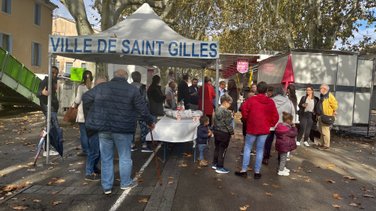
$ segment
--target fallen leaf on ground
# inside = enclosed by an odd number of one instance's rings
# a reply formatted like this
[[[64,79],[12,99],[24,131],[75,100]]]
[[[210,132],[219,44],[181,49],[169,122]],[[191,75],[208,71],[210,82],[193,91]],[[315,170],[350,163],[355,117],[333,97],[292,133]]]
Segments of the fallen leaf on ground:
[[[352,180],[356,180],[356,178],[351,176],[343,176],[344,179]]]
[[[48,185],[61,184],[65,182],[65,179],[59,178],[52,178],[50,182],[48,182]]]
[[[273,194],[269,192],[264,193],[268,196],[272,196]]]
[[[29,207],[23,206],[19,205],[21,206],[13,206],[12,209],[15,210],[25,210]]]
[[[336,167],[336,165],[332,163],[331,163],[326,166],[328,169],[332,169]]]
[[[275,184],[273,184],[272,187],[275,188],[280,188],[280,186]]]
[[[181,163],[180,165],[179,163],[179,167],[185,167],[189,166],[185,163]]]
[[[34,199],[33,202],[38,203],[42,201],[38,199]]]
[[[188,158],[193,156],[192,155],[191,153],[190,153],[183,153],[183,156]]]
[[[245,211],[251,206],[249,205],[246,205],[239,207],[240,211]]]
[[[363,194],[363,197],[370,198],[375,198],[375,196],[373,195],[367,194]]]
[[[143,183],[144,182],[143,178],[139,177],[137,180],[138,183]]]
[[[334,199],[338,200],[342,200],[342,198],[338,193],[334,193],[333,196]]]
[[[174,177],[168,177],[168,184],[173,184],[174,182]]]
[[[54,206],[61,204],[62,204],[62,201],[55,201],[51,204]]]
[[[326,182],[334,184],[336,183],[334,180],[328,179],[327,178]]]
[[[357,207],[359,205],[356,203],[350,203],[349,206]]]
[[[220,178],[215,179],[219,182],[221,182],[223,180]]]
[[[143,199],[139,199],[138,202],[141,203],[147,203],[148,202],[148,198],[141,198]]]
[[[341,206],[340,206],[336,204],[332,204],[332,207],[339,209]]]
[[[263,186],[268,186],[270,184],[266,183],[263,183]]]

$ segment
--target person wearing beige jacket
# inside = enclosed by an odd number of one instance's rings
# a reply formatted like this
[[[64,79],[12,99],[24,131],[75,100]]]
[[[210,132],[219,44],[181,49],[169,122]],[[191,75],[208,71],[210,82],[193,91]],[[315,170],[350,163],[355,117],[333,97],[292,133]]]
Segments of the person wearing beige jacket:
[[[78,110],[77,114],[76,121],[79,125],[80,133],[80,137],[82,152],[78,155],[84,155],[84,156],[88,154],[89,148],[88,138],[85,126],[85,119],[83,110],[83,106],[81,102],[82,100],[82,95],[90,89],[91,89],[92,85],[93,78],[92,74],[89,70],[85,70],[87,71],[84,71],[83,76],[82,83],[78,86],[77,91],[76,97],[74,101],[74,106],[79,109]]]

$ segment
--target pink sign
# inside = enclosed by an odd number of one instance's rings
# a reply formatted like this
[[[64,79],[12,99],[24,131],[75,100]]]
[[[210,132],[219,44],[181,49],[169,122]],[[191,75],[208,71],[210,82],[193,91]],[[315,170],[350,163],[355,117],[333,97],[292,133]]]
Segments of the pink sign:
[[[240,73],[247,73],[248,71],[248,67],[249,65],[248,60],[244,60],[240,59],[237,62],[237,71]]]

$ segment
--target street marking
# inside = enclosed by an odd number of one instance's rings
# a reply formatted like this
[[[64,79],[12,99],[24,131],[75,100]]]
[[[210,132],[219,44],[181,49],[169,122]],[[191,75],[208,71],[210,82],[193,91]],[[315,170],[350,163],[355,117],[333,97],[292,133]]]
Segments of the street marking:
[[[109,211],[115,211],[119,208],[121,204],[125,199],[127,195],[128,195],[130,191],[138,185],[137,182],[138,180],[141,176],[145,169],[150,163],[154,157],[161,147],[161,144],[159,144],[155,150],[155,152],[154,152],[150,155],[148,159],[141,168],[136,174],[136,175],[133,180],[133,181],[136,185],[124,191],[123,192],[114,204]]]

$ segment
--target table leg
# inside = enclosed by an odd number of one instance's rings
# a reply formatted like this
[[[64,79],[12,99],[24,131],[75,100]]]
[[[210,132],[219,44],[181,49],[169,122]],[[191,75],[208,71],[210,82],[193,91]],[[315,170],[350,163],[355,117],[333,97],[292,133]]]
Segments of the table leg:
[[[163,149],[164,152],[164,156],[163,160],[164,164],[166,161],[167,147],[167,143],[163,143],[164,147],[164,151]]]

